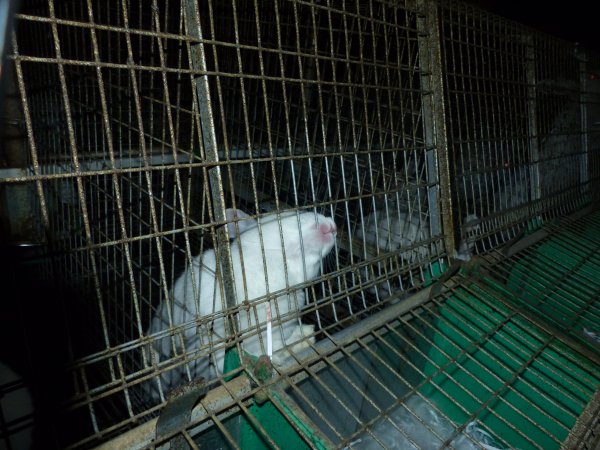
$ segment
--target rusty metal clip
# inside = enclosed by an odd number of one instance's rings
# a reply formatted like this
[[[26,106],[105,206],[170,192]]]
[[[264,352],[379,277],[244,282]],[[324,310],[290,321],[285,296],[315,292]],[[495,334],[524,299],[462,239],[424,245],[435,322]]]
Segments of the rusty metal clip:
[[[195,405],[206,395],[207,387],[203,378],[200,378],[188,384],[175,389],[171,392],[167,403],[158,419],[156,426],[156,439],[164,438],[183,429],[190,423],[192,410]],[[176,434],[170,441],[171,449],[178,450],[188,450],[190,447],[182,434]]]

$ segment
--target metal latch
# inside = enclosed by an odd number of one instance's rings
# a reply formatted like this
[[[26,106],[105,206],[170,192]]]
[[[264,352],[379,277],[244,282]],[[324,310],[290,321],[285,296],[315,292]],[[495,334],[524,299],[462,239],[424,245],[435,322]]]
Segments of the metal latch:
[[[156,426],[156,439],[161,439],[173,434],[184,429],[190,423],[192,410],[195,405],[206,395],[207,387],[204,379],[200,378],[188,384],[177,388],[171,392],[167,403],[158,419]],[[191,448],[182,434],[178,434],[170,440],[170,448],[176,450],[186,450]]]

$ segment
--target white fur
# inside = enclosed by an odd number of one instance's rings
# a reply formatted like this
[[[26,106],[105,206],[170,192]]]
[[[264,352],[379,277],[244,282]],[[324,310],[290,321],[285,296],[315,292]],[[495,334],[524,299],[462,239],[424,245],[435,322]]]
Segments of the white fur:
[[[266,309],[264,301],[256,306],[253,301],[264,296],[316,278],[320,271],[321,261],[333,248],[337,229],[333,220],[319,214],[288,211],[280,214],[270,214],[256,221],[248,220],[238,222],[239,235],[231,243],[236,305],[249,301],[250,308],[240,310],[238,317],[238,331],[245,334],[241,346],[248,354],[259,355],[266,352]],[[170,359],[174,355],[189,354],[195,350],[208,351],[209,347],[218,343],[222,347],[211,354],[213,367],[203,357],[160,376],[163,393],[190,378],[202,377],[211,378],[222,373],[225,352],[223,346],[226,335],[223,309],[225,305],[221,293],[221,282],[215,278],[216,260],[215,252],[211,249],[194,258],[192,267],[188,267],[176,281],[172,290],[171,301],[162,303],[153,318],[147,334],[152,335],[173,326],[192,323],[199,319],[204,319],[204,323],[197,327],[187,327],[182,336],[166,337],[155,341],[154,346],[160,360]],[[303,337],[314,333],[313,325],[300,325],[299,311],[305,304],[304,291],[296,289],[271,301],[273,324],[273,352],[285,348],[295,352],[314,343],[314,337],[300,341]],[[155,379],[147,392],[154,401],[160,399]],[[259,323],[264,349],[257,334],[247,336],[248,332],[257,331]],[[276,364],[287,355],[280,355],[273,359]],[[236,213],[238,218],[248,218],[245,214]],[[235,217],[232,211],[228,218]]]
[[[395,208],[389,208],[389,214],[384,210],[377,210],[369,215],[365,221],[365,235],[363,235],[361,227],[357,230],[357,235],[360,239],[364,239],[368,244],[376,246],[385,251],[391,251],[398,250],[402,259],[409,263],[413,263],[417,259],[422,259],[428,257],[429,251],[428,246],[423,246],[413,249],[406,249],[420,242],[429,240],[430,236],[429,223],[428,219],[424,216],[419,219],[419,215],[415,210],[411,213]]]
[[[228,233],[230,239],[234,239],[249,229],[257,226],[257,221],[251,218],[248,214],[241,210],[237,209],[227,209],[226,212],[227,227]],[[237,223],[237,230],[236,227],[236,221]]]
[[[398,208],[393,204],[388,209],[388,213],[384,210],[377,210],[367,216],[365,220],[365,234],[360,227],[357,232],[357,238],[364,239],[367,244],[375,246],[384,251],[398,251],[402,259],[408,264],[425,260],[430,257],[431,245],[423,245],[412,249],[408,248],[430,239],[430,229],[428,219],[422,215],[421,219],[416,211],[411,214]],[[459,251],[454,253],[457,259],[470,260],[474,250],[474,240],[480,232],[479,219],[476,215],[467,215],[463,222],[465,234],[459,245]],[[392,287],[389,280],[373,287],[370,292],[383,299],[391,293]],[[366,269],[363,275],[368,281],[369,277]],[[384,273],[383,268],[379,266],[379,272]]]
[[[407,248],[430,239],[429,221],[423,214],[420,218],[417,210],[410,213],[396,207],[394,203],[386,210],[376,210],[367,216],[364,223],[364,235],[361,227],[357,231],[357,237],[364,240],[368,244],[387,252],[398,251],[403,261],[408,264],[428,258],[431,249],[428,244],[411,249]],[[372,287],[369,291],[379,298],[385,298],[391,294],[392,286],[389,280]],[[384,267],[378,263],[377,271],[381,274],[385,273]],[[363,273],[364,279],[369,279],[368,271],[366,267]]]

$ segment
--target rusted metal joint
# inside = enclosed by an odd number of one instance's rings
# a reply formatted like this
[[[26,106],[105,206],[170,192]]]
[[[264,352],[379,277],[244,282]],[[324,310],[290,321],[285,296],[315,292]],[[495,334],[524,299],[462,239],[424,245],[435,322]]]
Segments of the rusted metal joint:
[[[259,388],[255,395],[255,401],[259,404],[265,403],[268,399],[267,386],[265,385],[273,376],[273,365],[271,359],[266,355],[262,355],[257,358],[244,355],[243,360],[244,364],[251,373],[249,378],[254,382],[252,384]]]

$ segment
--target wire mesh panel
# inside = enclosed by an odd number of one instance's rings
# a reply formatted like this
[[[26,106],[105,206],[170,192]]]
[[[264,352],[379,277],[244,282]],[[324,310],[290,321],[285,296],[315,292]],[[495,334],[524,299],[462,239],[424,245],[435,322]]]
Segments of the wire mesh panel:
[[[47,428],[57,446],[90,447],[136,426],[138,442],[165,441],[184,428],[177,439],[217,448],[267,448],[293,441],[296,448],[389,445],[379,428],[389,425],[414,447],[434,435],[434,445],[491,442],[525,447],[538,441],[506,417],[506,411],[528,406],[532,393],[540,395],[538,429],[553,445],[562,441],[587,403],[599,376],[585,358],[572,357],[549,331],[503,303],[495,287],[461,278],[442,293],[430,287],[456,257],[466,259],[505,243],[524,228],[587,204],[597,183],[598,111],[594,59],[566,44],[456,3],[413,2],[199,1],[60,1],[22,1],[10,61],[27,151],[26,165],[0,179],[0,186],[24,186],[33,200],[35,238],[47,248],[44,271],[60,286],[47,336],[63,329],[68,341],[68,367],[57,383],[60,408],[51,405]],[[198,408],[174,429],[164,424],[173,404],[204,396]],[[35,362],[45,348],[32,333],[22,350]],[[463,405],[455,398],[468,377],[477,379]],[[557,377],[566,382],[547,395],[532,380],[550,384]],[[407,425],[426,428],[420,438],[405,434]],[[426,414],[440,416],[444,429],[432,428]],[[44,390],[51,376],[36,377]],[[516,437],[503,437],[506,428]]]
[[[488,252],[479,264],[466,265],[456,276],[424,290],[403,303],[396,304],[318,343],[301,364],[290,368],[282,379],[267,381],[253,389],[249,381],[242,378],[232,385],[231,416],[219,416],[221,405],[213,406],[213,398],[206,400],[186,436],[198,436],[199,443],[219,447],[264,448],[272,445],[284,448],[341,448],[345,449],[422,448],[495,448],[551,449],[574,445],[578,448],[592,448],[596,440],[600,378],[597,326],[597,280],[584,281],[599,266],[596,249],[599,213],[588,210],[560,223],[560,227],[551,225],[514,246],[512,255],[497,251]],[[577,242],[579,248],[560,261],[548,261],[547,252],[562,252],[567,242]],[[239,435],[234,438],[225,430],[235,419],[242,419]],[[218,425],[207,432],[208,419]],[[570,241],[576,235],[584,238]]]
[[[594,349],[599,337],[596,330],[598,321],[598,285],[595,274],[597,262],[598,239],[596,234],[598,227],[598,214],[594,213],[569,224],[551,224],[544,229],[556,234],[541,243],[536,243],[509,260],[499,261],[496,254],[485,257],[498,266],[497,278],[519,296],[519,301],[537,317],[543,317],[545,322],[550,323],[580,345]],[[544,235],[543,232],[531,236]]]
[[[582,94],[593,98],[600,87],[583,53],[574,45],[545,36],[534,35],[523,27],[464,5],[446,4],[440,8],[448,114],[448,129],[451,159],[454,169],[453,195],[462,237],[475,236],[478,252],[502,245],[537,219],[544,219],[573,211],[589,200],[588,170],[587,163],[589,146],[582,146],[582,141],[595,132],[582,123],[582,109],[587,115],[590,124],[597,122],[597,101],[582,102]]]
[[[454,195],[463,236],[469,226],[482,234],[493,234],[494,241],[484,241],[488,247],[496,246],[509,236],[514,224],[506,223],[506,215],[514,208],[525,204],[530,200],[528,165],[530,160],[528,146],[527,38],[516,24],[500,21],[484,13],[462,6],[449,6],[440,8],[448,102],[449,137],[455,174]],[[507,236],[495,236],[500,229],[506,229]],[[478,221],[493,219],[490,227]]]
[[[289,392],[302,409],[335,444],[345,448],[392,448],[400,443],[402,448],[441,448],[445,442],[456,448],[479,448],[483,445],[495,448],[558,448],[593,395],[598,384],[598,373],[593,364],[584,362],[547,333],[533,327],[497,300],[495,289],[481,288],[479,281],[456,287],[442,300],[435,299],[433,304],[423,303],[421,313],[406,321],[390,322],[355,340],[351,345],[339,348],[341,360],[329,354],[324,367],[310,367],[310,377],[289,387]]]
[[[433,147],[425,141],[424,126],[432,120],[422,106],[424,73],[420,73],[417,13],[404,5],[372,4],[327,5],[284,2],[274,4],[223,2],[55,2],[23,2],[12,58],[28,131],[31,170],[25,178],[37,183],[40,213],[47,217],[46,238],[56,253],[52,266],[64,289],[64,321],[72,338],[72,401],[65,421],[88,414],[83,426],[68,432],[64,442],[93,442],[151,414],[174,387],[200,376],[221,378],[224,350],[230,346],[257,356],[268,352],[265,308],[270,305],[274,335],[285,330],[307,345],[368,315],[394,297],[407,294],[440,273],[445,251],[438,210],[439,194]],[[296,278],[294,259],[268,256],[273,246],[286,248],[288,235],[310,218],[337,234],[335,250],[316,267]],[[301,234],[301,261],[309,258],[306,234]],[[259,280],[246,274],[264,264]]]
[[[300,424],[298,431],[311,445],[322,448],[442,448],[449,445],[455,448],[558,448],[567,439],[585,445],[581,439],[590,431],[584,427],[573,434],[580,416],[592,425],[598,411],[597,401],[599,381],[597,337],[589,328],[596,327],[597,301],[593,293],[596,282],[587,283],[581,280],[598,262],[593,250],[597,243],[598,212],[563,222],[561,228],[550,226],[512,257],[496,251],[486,255],[485,264],[468,266],[456,277],[435,289],[412,298],[407,305],[398,304],[316,346],[316,353],[287,377],[282,385],[265,385],[273,410],[263,406],[250,406],[241,414],[248,420],[260,420],[264,427],[251,433],[243,429],[239,444],[264,446],[268,435],[280,445],[292,445],[275,429],[278,415],[283,415],[292,423]],[[543,252],[557,250],[575,234],[585,236],[570,261],[548,263]],[[544,285],[539,284],[547,274],[553,277]],[[582,285],[591,291],[587,297],[582,296]],[[524,264],[533,269],[524,275]],[[293,448],[310,448],[296,443]]]

